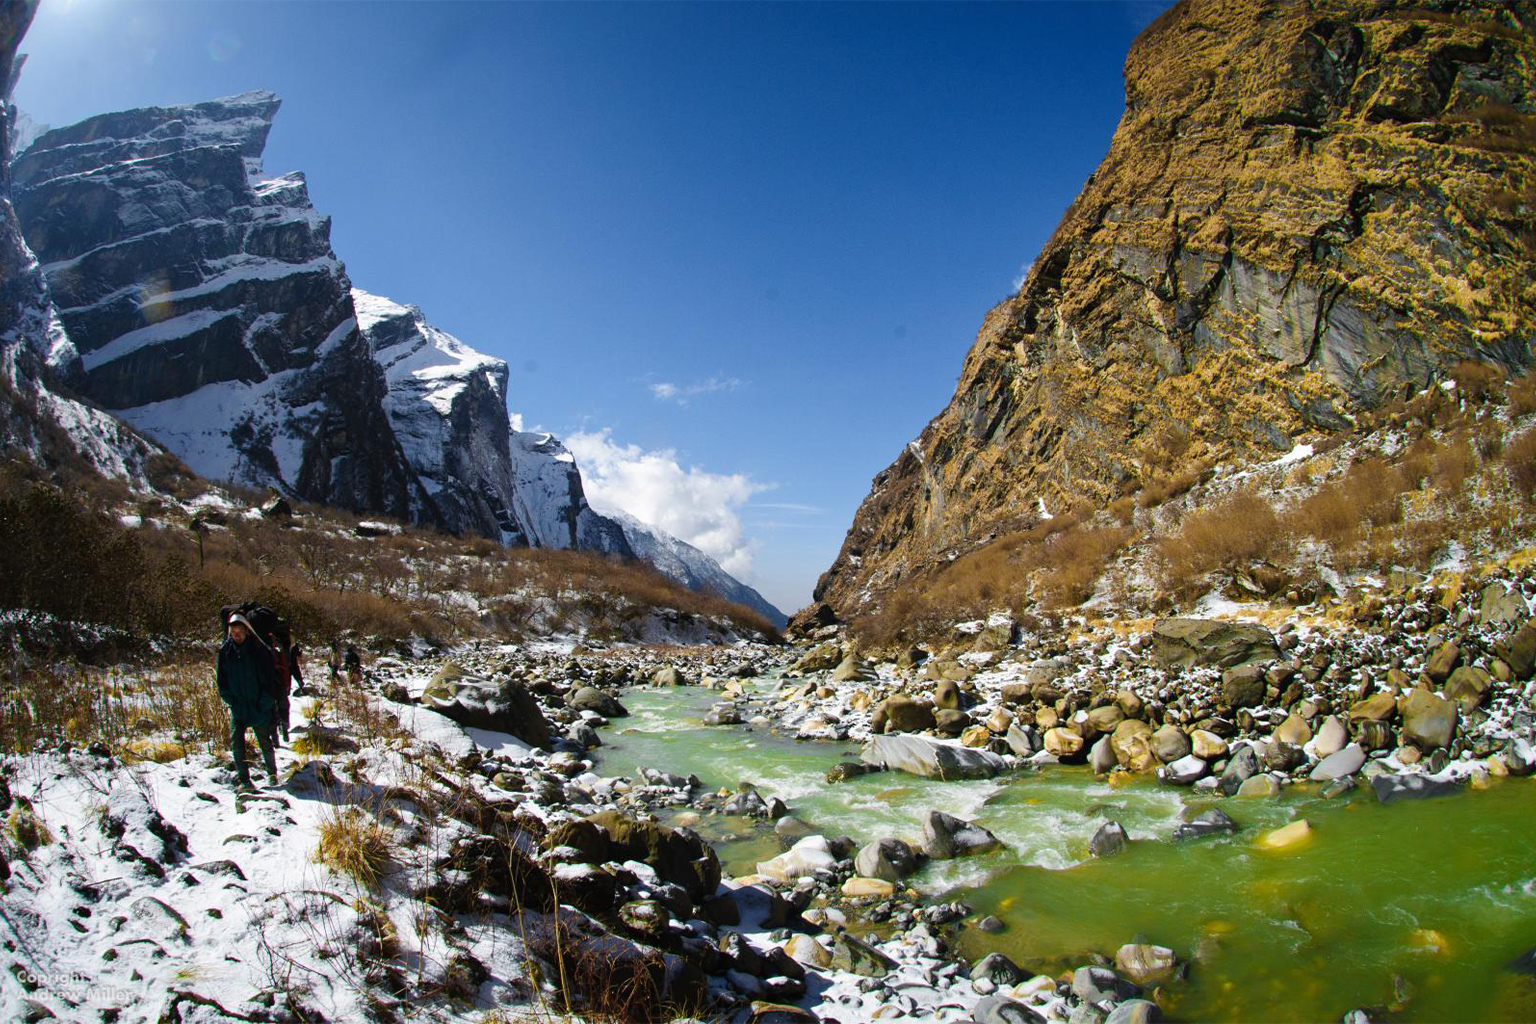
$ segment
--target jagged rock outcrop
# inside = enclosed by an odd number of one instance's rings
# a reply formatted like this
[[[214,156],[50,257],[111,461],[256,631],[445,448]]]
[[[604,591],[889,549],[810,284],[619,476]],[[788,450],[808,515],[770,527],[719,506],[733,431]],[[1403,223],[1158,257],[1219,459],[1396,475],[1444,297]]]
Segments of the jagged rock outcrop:
[[[650,564],[667,577],[693,591],[712,594],[753,609],[764,616],[778,628],[786,626],[787,616],[753,588],[743,583],[730,574],[713,558],[696,547],[622,511],[608,510],[603,515],[619,524],[629,545],[639,559]]]
[[[876,480],[815,597],[845,616],[904,577],[1080,499],[1102,504],[1198,458],[1246,457],[1289,448],[1300,431],[1347,429],[1353,416],[1422,388],[1464,359],[1512,370],[1528,366],[1536,323],[1536,92],[1536,8],[1529,3],[1185,0],[1148,27],[1135,42],[1125,64],[1126,109],[1104,159],[1033,264],[1020,292],[987,314],[950,403]]]
[[[428,322],[420,310],[353,288],[352,297],[359,324],[387,383],[384,408],[409,465],[421,482],[440,522],[453,531],[477,533],[512,545],[597,551],[626,558],[635,557],[620,527],[590,508],[574,458],[553,435],[513,430],[507,406],[509,371],[505,361],[479,352]]]
[[[35,1],[0,4],[0,451],[22,450],[48,463],[68,451],[101,471],[135,483],[143,480],[145,464],[158,450],[108,414],[53,390],[52,380],[79,360],[52,302],[41,266],[25,240],[11,201],[10,157],[19,113],[9,100],[23,61],[16,52],[36,10]]]
[[[277,489],[328,504],[432,522],[431,508],[397,444],[383,408],[384,379],[358,329],[344,268],[330,248],[328,219],[313,210],[302,174],[263,178],[259,161],[279,100],[268,92],[255,92],[201,104],[110,113],[44,133],[11,164],[13,202],[27,241],[40,260],[60,320],[74,346],[74,359],[55,357],[59,376],[84,395],[170,448],[203,476]]]

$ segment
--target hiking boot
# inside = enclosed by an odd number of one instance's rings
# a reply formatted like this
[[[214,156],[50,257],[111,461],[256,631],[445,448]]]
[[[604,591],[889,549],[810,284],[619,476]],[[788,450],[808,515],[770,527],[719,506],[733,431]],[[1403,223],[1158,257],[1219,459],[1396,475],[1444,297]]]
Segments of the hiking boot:
[[[256,788],[249,777],[238,779],[234,787],[237,794],[253,793],[256,792]]]

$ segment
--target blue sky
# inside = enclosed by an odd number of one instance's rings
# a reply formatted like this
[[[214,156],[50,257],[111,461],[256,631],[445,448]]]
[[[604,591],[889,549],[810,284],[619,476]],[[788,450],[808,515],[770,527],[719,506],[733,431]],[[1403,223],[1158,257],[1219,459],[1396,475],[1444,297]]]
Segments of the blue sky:
[[[619,503],[702,546],[788,612],[808,602],[816,576],[829,565],[870,482],[947,402],[984,312],[1011,291],[1103,154],[1123,107],[1122,64],[1132,38],[1166,3],[879,4],[577,4],[42,0],[15,101],[36,120],[60,126],[106,110],[189,102],[265,87],[284,98],[264,159],[268,172],[305,171],[316,208],[333,218],[333,243],[357,286],[421,307],[431,321],[512,366],[512,411],[573,443],[597,503]]]

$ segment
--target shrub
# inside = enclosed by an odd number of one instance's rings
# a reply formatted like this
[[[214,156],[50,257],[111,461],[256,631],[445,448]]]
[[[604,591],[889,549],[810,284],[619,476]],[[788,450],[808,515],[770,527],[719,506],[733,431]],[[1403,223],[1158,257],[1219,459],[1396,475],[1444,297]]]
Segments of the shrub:
[[[319,824],[319,843],[315,856],[316,861],[352,878],[367,888],[375,888],[390,862],[393,843],[390,832],[371,815],[355,807],[336,809]]]
[[[1536,429],[1532,429],[1516,436],[1506,444],[1503,454],[1503,461],[1511,482],[1521,497],[1527,502],[1536,501]]]
[[[1157,553],[1163,565],[1162,583],[1167,590],[1180,597],[1190,596],[1202,589],[1206,577],[1217,568],[1231,568],[1268,557],[1280,539],[1280,520],[1273,506],[1250,490],[1237,490],[1213,506],[1187,514],[1176,532],[1158,541]]]

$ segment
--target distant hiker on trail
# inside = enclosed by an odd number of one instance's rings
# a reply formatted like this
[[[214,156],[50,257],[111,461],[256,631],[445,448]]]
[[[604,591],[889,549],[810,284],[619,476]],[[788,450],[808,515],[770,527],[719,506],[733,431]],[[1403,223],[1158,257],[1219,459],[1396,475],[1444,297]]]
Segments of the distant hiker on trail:
[[[292,664],[291,649],[287,641],[287,637],[276,632],[269,632],[266,638],[268,648],[272,656],[274,668],[274,681],[273,686],[274,708],[272,731],[273,745],[277,746],[277,738],[279,734],[284,742],[288,742],[290,708],[289,697]]]
[[[332,640],[328,662],[330,681],[335,684],[341,678],[342,664],[342,658],[339,640]]]
[[[304,680],[302,672],[301,661],[304,652],[301,646],[296,643],[292,646],[290,653],[290,666],[292,677],[298,683],[292,690],[293,695],[302,695],[306,693]]]
[[[353,686],[361,685],[363,675],[360,655],[355,646],[350,644],[346,648],[344,663],[348,680]]]
[[[277,781],[276,760],[272,737],[275,707],[276,674],[271,654],[243,614],[237,612],[230,615],[228,621],[228,637],[217,654],[216,681],[219,695],[230,708],[231,720],[230,745],[240,790],[254,789],[247,767],[245,731],[249,728],[256,731],[266,771],[273,783]]]

